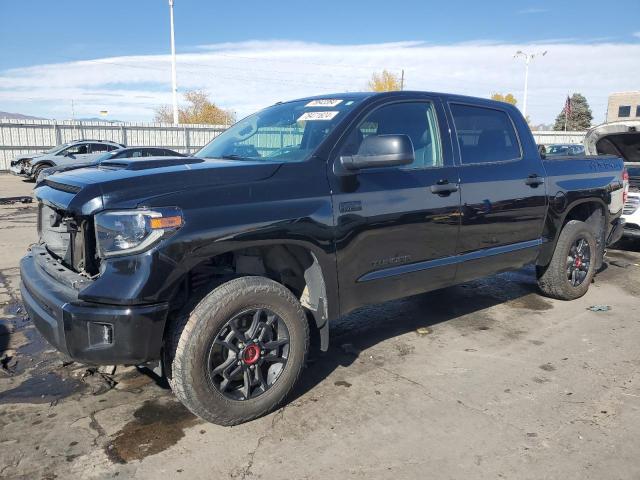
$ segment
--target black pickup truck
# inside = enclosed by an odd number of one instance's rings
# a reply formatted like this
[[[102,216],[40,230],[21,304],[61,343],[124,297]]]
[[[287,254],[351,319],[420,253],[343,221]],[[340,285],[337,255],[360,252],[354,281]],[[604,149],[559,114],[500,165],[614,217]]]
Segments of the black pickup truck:
[[[359,307],[444,287],[535,263],[541,293],[559,299],[574,299],[584,294],[603,261],[605,246],[622,236],[623,160],[613,155],[549,160],[541,159],[530,131],[519,110],[505,103],[452,95],[421,92],[394,92],[332,95],[278,103],[242,120],[191,157],[113,161],[48,177],[37,187],[39,240],[21,261],[22,295],[27,311],[40,332],[51,344],[77,361],[95,364],[137,364],[159,360],[177,397],[196,414],[209,421],[229,425],[253,419],[280,404],[302,374],[313,328],[318,331],[321,349],[328,349],[330,321]]]

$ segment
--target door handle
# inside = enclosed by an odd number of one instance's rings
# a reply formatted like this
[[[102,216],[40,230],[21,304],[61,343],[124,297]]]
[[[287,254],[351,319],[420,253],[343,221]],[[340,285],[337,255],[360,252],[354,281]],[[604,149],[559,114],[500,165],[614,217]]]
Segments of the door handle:
[[[544,183],[544,178],[540,176],[537,174],[532,174],[528,176],[528,177],[525,181],[525,183],[533,188],[537,187],[542,184]]]
[[[434,185],[430,185],[430,189],[432,193],[442,196],[447,196],[454,192],[458,191],[458,184],[451,184],[446,180],[440,180]]]

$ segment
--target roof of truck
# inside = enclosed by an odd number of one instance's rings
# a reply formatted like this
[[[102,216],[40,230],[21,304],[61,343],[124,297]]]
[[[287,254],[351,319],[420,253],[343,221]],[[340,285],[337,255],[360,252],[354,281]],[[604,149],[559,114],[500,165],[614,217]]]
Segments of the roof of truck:
[[[277,103],[287,103],[295,101],[308,101],[326,99],[360,99],[377,98],[410,97],[418,95],[422,96],[424,95],[436,97],[444,97],[450,100],[455,100],[463,102],[466,101],[473,103],[498,104],[502,107],[506,106],[515,108],[511,104],[485,98],[468,96],[456,94],[430,91],[401,90],[403,91],[374,92],[352,92],[332,93],[292,99]]]

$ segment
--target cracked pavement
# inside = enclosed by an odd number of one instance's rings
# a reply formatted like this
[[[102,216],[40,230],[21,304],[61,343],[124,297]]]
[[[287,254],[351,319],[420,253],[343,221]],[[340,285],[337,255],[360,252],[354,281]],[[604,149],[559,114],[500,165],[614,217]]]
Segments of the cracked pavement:
[[[0,411],[0,477],[4,479],[105,478],[287,478],[304,479],[337,478],[538,478],[640,479],[640,361],[640,317],[638,313],[640,288],[640,244],[627,244],[608,253],[608,264],[585,297],[573,302],[554,301],[537,295],[531,268],[360,310],[332,325],[330,352],[313,356],[293,397],[279,410],[263,418],[237,427],[222,427],[201,422],[180,405],[163,382],[146,370],[119,366],[114,376],[66,360],[46,344],[32,327],[20,305],[18,263],[29,244],[36,240],[34,204],[0,205]],[[28,194],[33,185],[0,173],[0,189],[5,197]],[[610,305],[610,311],[594,312],[586,309],[593,305]]]

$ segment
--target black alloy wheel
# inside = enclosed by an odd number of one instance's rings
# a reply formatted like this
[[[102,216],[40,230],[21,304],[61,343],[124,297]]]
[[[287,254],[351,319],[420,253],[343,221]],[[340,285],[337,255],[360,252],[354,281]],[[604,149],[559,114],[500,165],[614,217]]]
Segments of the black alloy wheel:
[[[567,258],[567,279],[574,288],[582,284],[586,278],[588,274],[591,262],[591,250],[588,241],[583,237],[579,237],[575,241],[569,251]]]
[[[289,354],[289,332],[284,322],[277,314],[265,308],[246,310],[235,316],[222,327],[210,347],[207,361],[209,378],[213,386],[228,399],[240,401],[254,398],[266,392],[277,380],[286,365]]]

